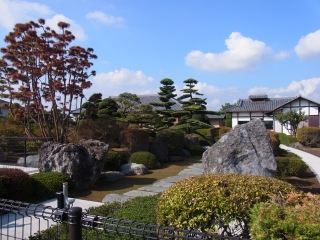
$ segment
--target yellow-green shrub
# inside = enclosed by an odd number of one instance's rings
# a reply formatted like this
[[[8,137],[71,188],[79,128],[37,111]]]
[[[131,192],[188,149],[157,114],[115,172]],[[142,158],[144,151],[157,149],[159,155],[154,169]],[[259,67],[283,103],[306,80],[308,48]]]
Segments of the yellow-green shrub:
[[[142,152],[137,152],[133,153],[130,157],[129,162],[132,163],[142,164],[149,169],[153,169],[157,167],[157,163],[155,155],[149,152],[141,151]]]
[[[160,196],[157,208],[157,218],[158,224],[190,229],[196,229],[205,230],[211,232],[217,232],[218,222],[225,222],[226,224],[235,219],[243,223],[245,233],[247,230],[247,224],[249,216],[249,210],[255,203],[262,202],[269,200],[271,195],[277,195],[281,193],[285,198],[290,192],[294,192],[295,188],[290,184],[276,179],[259,176],[232,174],[210,174],[191,177],[178,182],[169,188]]]
[[[296,155],[295,156],[289,155],[285,155],[287,156],[276,157],[277,167],[276,177],[282,179],[280,178],[285,178],[290,176],[303,177],[308,167],[308,166],[300,157]]]
[[[253,239],[265,240],[282,239],[320,239],[320,213],[318,209],[320,205],[320,197],[310,194],[306,195],[302,199],[300,195],[292,194],[289,199],[289,201],[283,202],[278,202],[270,201],[256,204],[250,211],[250,221],[249,225],[251,230],[251,235]]]
[[[303,145],[309,147],[320,147],[320,128],[314,127],[302,127],[297,130],[297,140]]]

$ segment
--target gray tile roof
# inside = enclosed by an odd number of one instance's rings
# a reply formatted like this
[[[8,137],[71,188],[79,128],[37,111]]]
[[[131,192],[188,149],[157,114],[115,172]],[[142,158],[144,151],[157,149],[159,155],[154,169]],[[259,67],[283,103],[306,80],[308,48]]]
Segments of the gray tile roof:
[[[237,103],[232,107],[226,110],[230,113],[237,112],[272,112],[276,109],[302,96],[294,97],[273,98],[268,98],[266,95],[266,98],[262,100],[260,98],[256,98],[254,97],[250,99],[239,99]]]
[[[152,102],[162,103],[159,98],[159,95],[157,94],[152,94],[148,95],[136,95],[140,98],[141,104],[148,104]],[[171,106],[171,110],[182,110],[182,106],[177,100],[173,99],[169,100],[176,103],[175,104]],[[164,108],[162,107],[153,106],[154,110],[164,110]]]
[[[206,116],[210,119],[224,119],[225,118],[225,114],[215,114],[217,115],[213,114],[206,114]]]

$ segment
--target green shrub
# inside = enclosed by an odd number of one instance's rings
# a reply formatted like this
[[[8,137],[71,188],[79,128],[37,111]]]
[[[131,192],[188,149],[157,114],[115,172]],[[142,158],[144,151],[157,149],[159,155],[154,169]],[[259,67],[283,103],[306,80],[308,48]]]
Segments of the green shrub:
[[[314,127],[302,127],[297,130],[297,139],[303,146],[310,147],[320,147],[320,128]]]
[[[284,134],[285,133],[278,133],[280,144],[282,144],[288,146],[291,144],[289,143],[293,143],[297,142],[297,138],[293,136]]]
[[[284,157],[276,157],[277,167],[276,177],[282,179],[290,176],[303,177],[308,167],[308,165],[299,157],[298,156],[292,157],[288,156]]]
[[[274,239],[320,239],[320,213],[318,210],[320,203],[320,197],[309,194],[302,199],[299,199],[299,202],[294,204],[289,202],[283,203],[278,203],[271,201],[256,204],[250,211],[250,221],[249,225],[251,230],[251,235],[253,239],[265,240]]]
[[[3,195],[1,197],[14,200],[26,201],[30,200],[30,199],[32,195],[32,185],[29,174],[20,169],[8,168],[0,168],[0,172],[2,188],[3,188],[1,191]]]
[[[153,169],[157,167],[157,163],[155,155],[149,152],[134,152],[130,157],[129,162],[132,163],[142,164],[149,169]]]
[[[196,145],[187,145],[186,144],[185,149],[187,149],[192,156],[202,156],[202,155],[205,150],[202,146]]]
[[[157,224],[166,225],[182,228],[203,230],[211,232],[217,232],[218,224],[227,224],[236,219],[239,222],[243,222],[244,234],[249,230],[247,226],[249,215],[249,210],[255,203],[262,202],[269,200],[271,195],[278,195],[280,191],[285,199],[289,193],[296,190],[291,184],[272,178],[258,176],[234,174],[210,174],[187,178],[178,182],[163,192],[159,199],[157,209]]]
[[[58,172],[39,172],[41,173],[36,173],[31,175],[33,192],[33,198],[38,201],[46,200],[55,197],[56,192],[64,190],[63,189],[63,184],[64,182],[68,182],[68,188],[69,192],[71,192],[76,189],[75,183],[74,183],[68,175]]]
[[[110,150],[108,152],[104,167],[104,170],[109,171],[115,171],[119,170],[122,158],[120,154],[117,152]]]
[[[162,141],[166,143],[168,147],[169,155],[172,156],[182,156],[183,152],[184,140],[184,134],[182,131],[174,129],[165,129],[167,130],[163,130],[157,133],[157,139],[158,141]]]
[[[120,202],[115,201],[115,202],[103,204],[103,205],[96,207],[90,207],[84,211],[86,211],[86,213],[93,215],[97,215],[107,217],[108,215],[108,217],[112,216],[113,213],[117,211],[122,207],[122,203]]]
[[[137,197],[123,203],[123,206],[112,214],[112,217],[120,219],[124,219],[134,221],[139,221],[137,222],[156,224],[156,208],[159,197],[159,194],[152,196]]]

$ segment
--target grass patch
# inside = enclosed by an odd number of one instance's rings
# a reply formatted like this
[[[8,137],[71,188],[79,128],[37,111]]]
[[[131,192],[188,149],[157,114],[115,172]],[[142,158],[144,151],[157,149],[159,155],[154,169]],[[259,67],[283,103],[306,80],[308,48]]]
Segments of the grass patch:
[[[105,195],[112,193],[118,194],[122,194],[129,191],[134,190],[144,186],[153,184],[158,181],[165,178],[176,175],[184,169],[196,163],[200,163],[201,157],[199,156],[193,156],[195,157],[190,157],[185,160],[186,161],[165,163],[160,168],[149,171],[149,173],[144,175],[134,176],[126,176],[125,178],[109,182],[103,181],[98,180],[93,188],[69,194],[72,197],[87,200],[101,202]]]

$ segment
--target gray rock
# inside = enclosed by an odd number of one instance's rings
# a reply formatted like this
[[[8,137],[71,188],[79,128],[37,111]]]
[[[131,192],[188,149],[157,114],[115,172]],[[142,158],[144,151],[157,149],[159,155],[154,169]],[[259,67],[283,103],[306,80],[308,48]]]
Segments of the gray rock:
[[[204,152],[202,159],[205,174],[216,173],[232,173],[256,175],[271,177],[273,177],[277,169],[277,166],[271,145],[270,138],[263,123],[260,119],[255,119],[245,124],[238,125],[228,133],[224,134],[218,142]]]
[[[78,188],[82,189],[91,188],[99,178],[105,162],[108,151],[108,144],[95,140],[90,139],[88,140],[80,140],[78,144],[66,144],[47,142],[42,145],[39,150],[39,163],[38,167],[40,172],[51,171],[61,172],[69,175],[75,182]]]
[[[26,167],[32,167],[36,168],[38,167],[39,159],[39,155],[30,155],[26,157]],[[25,162],[25,161],[24,157],[22,157],[18,159],[17,164],[19,165],[24,166]]]
[[[132,175],[142,175],[147,173],[148,171],[148,170],[143,164],[129,163],[127,164],[125,164],[120,167],[120,172],[125,175],[127,176]]]

